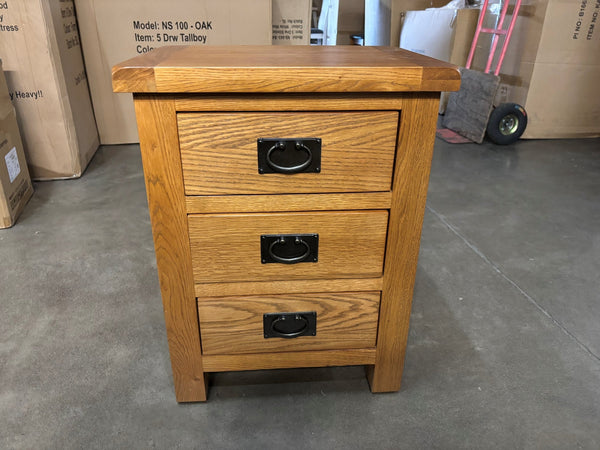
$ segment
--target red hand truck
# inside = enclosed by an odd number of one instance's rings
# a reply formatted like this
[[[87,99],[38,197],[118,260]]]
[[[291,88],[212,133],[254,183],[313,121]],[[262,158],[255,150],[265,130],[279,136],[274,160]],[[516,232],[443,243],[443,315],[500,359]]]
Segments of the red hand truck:
[[[470,70],[480,33],[488,33],[493,35],[490,53],[488,59],[484,72],[490,73],[492,62],[494,58],[500,34],[505,36],[500,56],[495,70],[494,75],[498,76],[511,37],[521,4],[521,0],[516,0],[511,21],[507,30],[502,28],[510,1],[506,0],[502,6],[501,12],[498,19],[497,28],[482,28],[485,13],[487,12],[489,0],[485,0],[478,19],[477,26],[468,57],[467,62],[465,67]]]

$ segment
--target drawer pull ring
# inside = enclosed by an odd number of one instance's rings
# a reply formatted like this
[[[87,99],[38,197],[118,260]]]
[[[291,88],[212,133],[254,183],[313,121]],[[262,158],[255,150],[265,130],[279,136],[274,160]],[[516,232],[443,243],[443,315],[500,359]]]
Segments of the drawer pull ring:
[[[263,324],[264,338],[296,338],[302,336],[316,336],[316,311],[308,312],[273,313],[263,314]]]
[[[307,330],[308,326],[308,320],[304,317],[300,315],[295,315],[293,319],[297,322],[301,322],[301,327],[294,331],[286,332],[282,331],[282,328],[277,328],[284,326],[286,321],[286,316],[282,316],[274,320],[271,324],[271,331],[276,335],[280,337],[288,338],[292,338],[300,336]]]
[[[314,263],[318,262],[319,234],[278,234],[276,235],[261,235],[260,242],[260,251],[262,264],[277,263],[281,264]]]
[[[274,248],[278,245],[284,245],[286,242],[286,237],[282,236],[279,239],[272,242],[269,247],[269,256],[274,260],[281,263],[290,264],[301,262],[307,258],[310,255],[311,251],[309,244],[302,239],[298,235],[295,239],[294,244],[303,246],[305,249],[304,253],[298,256],[292,257],[285,257],[277,255],[274,251]]]
[[[262,175],[265,174],[285,174],[289,175],[299,173],[307,174],[310,173],[320,173],[321,169],[321,154],[322,140],[319,138],[315,138],[293,137],[295,138],[257,138],[257,153],[258,173]]]
[[[266,161],[269,166],[272,169],[277,172],[291,174],[300,172],[309,167],[313,159],[312,151],[300,141],[295,141],[295,147],[296,151],[303,151],[307,153],[308,157],[303,163],[293,166],[283,166],[276,164],[271,158],[274,151],[285,151],[286,145],[284,141],[279,141],[268,150],[266,157]]]

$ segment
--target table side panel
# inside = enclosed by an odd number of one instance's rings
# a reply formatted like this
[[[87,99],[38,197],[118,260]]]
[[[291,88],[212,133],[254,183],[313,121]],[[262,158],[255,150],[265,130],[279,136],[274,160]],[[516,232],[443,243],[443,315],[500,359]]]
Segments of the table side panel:
[[[390,211],[389,229],[386,251],[378,335],[377,358],[375,365],[368,368],[367,373],[371,388],[373,392],[399,391],[404,363],[413,293],[429,177],[439,102],[439,93],[418,93],[405,98],[398,138],[398,149],[392,191],[392,207]]]
[[[179,402],[206,400],[206,387],[202,362],[194,287],[183,184],[177,134],[175,106],[172,100],[155,96],[135,96],[135,105],[151,223],[152,227],[172,368],[176,397]]]

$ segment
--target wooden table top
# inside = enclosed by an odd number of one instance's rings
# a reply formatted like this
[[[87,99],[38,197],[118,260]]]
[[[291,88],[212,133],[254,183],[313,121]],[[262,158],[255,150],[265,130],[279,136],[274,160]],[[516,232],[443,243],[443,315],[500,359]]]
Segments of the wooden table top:
[[[113,90],[117,92],[158,93],[266,93],[299,92],[375,92],[454,91],[460,88],[460,75],[456,66],[398,48],[389,47],[337,46],[170,46],[162,47],[114,66],[112,70]]]

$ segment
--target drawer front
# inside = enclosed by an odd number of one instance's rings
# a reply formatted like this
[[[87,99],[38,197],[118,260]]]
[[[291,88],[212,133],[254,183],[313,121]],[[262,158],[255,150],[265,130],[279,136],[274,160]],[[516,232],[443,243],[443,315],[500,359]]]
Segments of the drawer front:
[[[185,191],[187,195],[214,195],[237,194],[390,191],[399,115],[397,111],[375,111],[371,112],[298,112],[276,113],[181,113],[177,115]],[[321,140],[320,166],[318,172],[285,174],[281,173],[258,173],[257,139],[293,139],[297,138],[317,138]],[[300,160],[310,157],[304,149],[298,152]],[[278,149],[271,153],[275,159]]]
[[[193,271],[196,283],[288,280],[294,279],[353,278],[379,277],[382,273],[388,218],[387,210],[360,211],[254,214],[221,214],[189,215],[188,219]],[[278,263],[264,263],[261,255],[265,250],[263,236],[271,237],[279,235],[296,236],[305,234],[311,236],[318,235],[318,253],[314,255],[315,248],[308,238],[297,246],[298,252],[311,251],[315,258],[294,264]],[[276,255],[281,255],[281,246],[274,239],[269,245]]]
[[[380,296],[379,292],[353,292],[349,293],[331,293],[261,296],[198,298],[198,307],[203,355],[253,353],[304,350],[318,350],[352,348],[375,348]],[[297,312],[316,312],[316,335],[308,335],[291,338],[264,338],[264,315],[278,313],[293,313]]]

